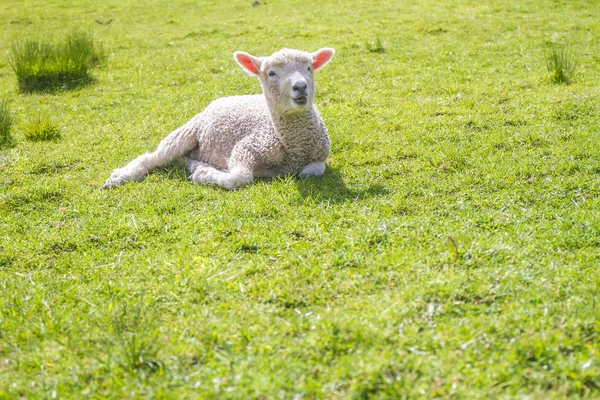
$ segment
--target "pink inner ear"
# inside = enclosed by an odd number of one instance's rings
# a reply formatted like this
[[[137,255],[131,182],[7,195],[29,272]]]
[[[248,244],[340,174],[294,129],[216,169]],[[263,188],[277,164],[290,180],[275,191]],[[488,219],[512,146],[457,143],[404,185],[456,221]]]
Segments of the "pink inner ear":
[[[246,56],[242,55],[238,55],[237,58],[238,60],[246,69],[255,74],[258,74],[258,71],[256,67],[250,58]]]
[[[312,65],[314,70],[316,70],[322,66],[329,61],[332,55],[332,53],[328,51],[324,51],[319,53],[313,59],[313,63]]]

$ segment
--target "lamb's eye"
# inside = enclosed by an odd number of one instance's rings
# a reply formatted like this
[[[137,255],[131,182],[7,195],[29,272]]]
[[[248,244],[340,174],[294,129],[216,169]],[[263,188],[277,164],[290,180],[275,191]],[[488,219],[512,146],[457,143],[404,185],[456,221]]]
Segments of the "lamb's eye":
[[[311,71],[312,69],[312,67],[310,66],[308,66],[308,71]]]
[[[273,77],[277,75],[274,71],[270,71],[268,74],[269,77]]]

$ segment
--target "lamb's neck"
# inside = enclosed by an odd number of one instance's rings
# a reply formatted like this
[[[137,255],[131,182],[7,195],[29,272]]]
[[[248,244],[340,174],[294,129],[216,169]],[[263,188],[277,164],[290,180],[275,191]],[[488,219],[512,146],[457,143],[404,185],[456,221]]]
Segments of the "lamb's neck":
[[[287,148],[291,148],[308,140],[312,140],[313,136],[320,131],[319,120],[316,112],[312,106],[306,110],[301,112],[295,112],[284,114],[272,114],[272,119],[276,133],[284,146]]]

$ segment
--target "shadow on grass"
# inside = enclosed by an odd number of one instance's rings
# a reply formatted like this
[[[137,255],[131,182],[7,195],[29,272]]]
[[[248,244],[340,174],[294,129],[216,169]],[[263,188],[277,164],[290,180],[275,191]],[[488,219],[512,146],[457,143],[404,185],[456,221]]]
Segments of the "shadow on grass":
[[[189,181],[188,179],[189,173],[186,168],[182,160],[177,160],[164,166],[152,172],[153,174],[157,174],[169,179],[173,179],[181,181]]]
[[[361,200],[373,197],[384,195],[388,193],[387,189],[381,185],[375,184],[363,189],[351,189],[346,186],[343,180],[341,173],[336,169],[328,165],[325,173],[320,177],[314,177],[302,179],[297,178],[297,187],[302,200],[311,200],[317,202],[339,203],[347,201]]]
[[[341,173],[336,169],[328,166],[322,177],[298,178],[294,178],[302,201],[311,201],[320,202],[339,203],[347,201],[361,200],[387,194],[388,190],[383,186],[376,184],[363,189],[351,189],[346,186],[344,182]],[[168,179],[173,179],[183,181],[188,181],[189,174],[183,162],[177,161],[158,169],[154,172]],[[271,179],[266,179],[267,183]]]
[[[29,77],[26,77],[18,82],[19,92],[24,93],[53,94],[84,88],[94,83],[94,79],[89,76],[81,78],[60,77],[62,78],[40,76],[33,76]]]

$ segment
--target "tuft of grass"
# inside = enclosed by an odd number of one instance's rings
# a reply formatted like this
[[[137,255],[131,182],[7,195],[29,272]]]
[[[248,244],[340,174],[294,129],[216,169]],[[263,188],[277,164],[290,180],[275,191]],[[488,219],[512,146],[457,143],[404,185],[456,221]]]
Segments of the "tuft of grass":
[[[127,302],[123,305],[113,319],[113,328],[115,336],[117,348],[116,357],[117,364],[126,371],[133,372],[146,369],[151,373],[161,368],[161,362],[157,360],[158,349],[155,345],[154,339],[151,333],[149,322],[144,316],[144,309],[141,296],[137,296],[137,302],[130,306]]]
[[[27,38],[14,43],[11,49],[11,66],[16,76],[20,90],[24,92],[50,91],[58,89],[71,89],[91,82],[90,71],[93,67],[100,65],[105,59],[105,53],[102,47],[94,43],[92,35],[88,33],[75,31],[70,33],[62,40],[40,40]]]
[[[13,122],[9,107],[9,102],[7,97],[4,96],[0,98],[0,148],[8,147],[12,145],[13,141],[11,133],[12,124]]]
[[[51,120],[45,117],[39,116],[38,115],[37,119],[30,121],[24,126],[23,131],[24,135],[28,140],[33,141],[55,141],[60,139],[60,130]]]
[[[369,52],[374,53],[385,53],[386,50],[380,38],[378,36],[375,41],[369,42],[366,43],[366,47]]]
[[[547,67],[551,75],[551,81],[555,83],[564,84],[568,84],[573,80],[577,67],[577,60],[576,58],[568,46],[553,44],[550,49],[547,59]]]

